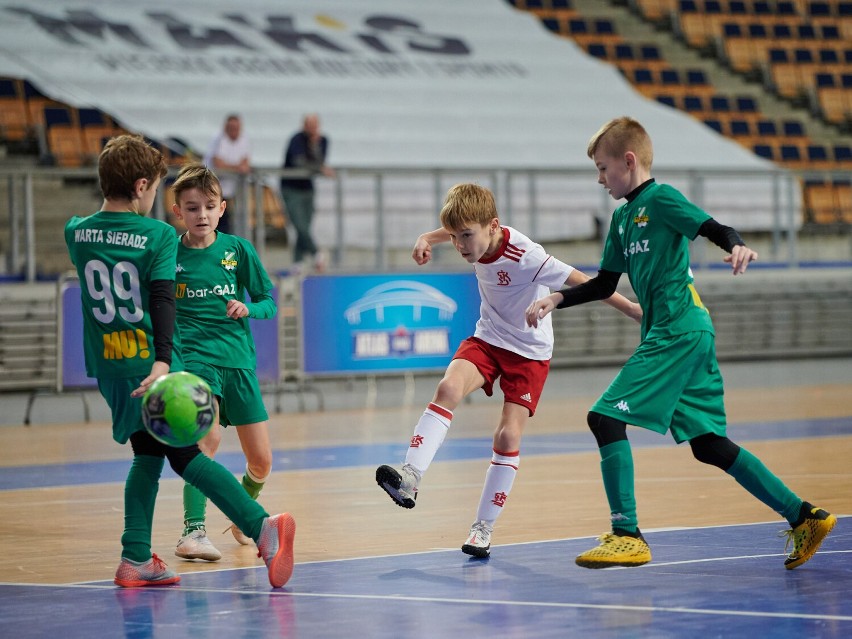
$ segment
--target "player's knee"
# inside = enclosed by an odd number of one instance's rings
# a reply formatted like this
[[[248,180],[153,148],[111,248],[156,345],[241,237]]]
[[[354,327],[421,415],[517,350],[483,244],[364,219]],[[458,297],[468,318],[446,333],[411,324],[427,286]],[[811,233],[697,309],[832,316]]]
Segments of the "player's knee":
[[[252,455],[251,458],[247,458],[247,466],[252,475],[259,478],[266,478],[271,473],[272,467],[272,459],[271,452],[264,452],[264,454],[258,455]]]
[[[620,420],[592,411],[587,414],[587,422],[592,432],[595,437],[599,448],[618,441],[622,441],[627,439],[626,432],[626,423]]]
[[[740,451],[740,447],[727,438],[711,433],[694,438],[689,441],[694,457],[700,462],[718,467],[726,472],[732,466]]]
[[[463,389],[459,380],[444,376],[437,386],[433,401],[439,405],[452,411],[463,399]]]

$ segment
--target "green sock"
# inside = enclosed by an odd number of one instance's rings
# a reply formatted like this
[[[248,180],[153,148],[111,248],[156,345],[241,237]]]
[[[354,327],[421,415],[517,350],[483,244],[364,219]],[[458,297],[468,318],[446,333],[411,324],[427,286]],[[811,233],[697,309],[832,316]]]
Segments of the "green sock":
[[[264,482],[257,482],[249,476],[247,471],[242,478],[242,485],[245,490],[252,499],[256,500],[264,485]]]
[[[185,482],[183,487],[184,521],[185,526],[183,535],[187,535],[194,530],[205,527],[206,513],[207,497],[200,491],[189,483]]]
[[[740,448],[737,458],[726,472],[730,475],[753,496],[777,512],[789,522],[792,526],[799,517],[802,500],[798,497],[756,457],[744,448]]]
[[[270,516],[257,502],[251,499],[232,473],[218,463],[202,454],[196,456],[188,465],[183,474],[183,478],[201,491],[243,532],[256,541],[260,535],[263,519]]]
[[[124,498],[124,530],[121,538],[122,548],[122,557],[139,562],[148,561],[151,557],[151,536],[154,508],[159,486],[159,480],[164,464],[164,458],[144,455],[135,455],[125,483]]]
[[[634,489],[634,469],[631,448],[628,440],[622,440],[600,447],[601,461],[601,469],[604,486],[610,508],[613,528],[619,528],[631,532],[636,532],[638,527]]]

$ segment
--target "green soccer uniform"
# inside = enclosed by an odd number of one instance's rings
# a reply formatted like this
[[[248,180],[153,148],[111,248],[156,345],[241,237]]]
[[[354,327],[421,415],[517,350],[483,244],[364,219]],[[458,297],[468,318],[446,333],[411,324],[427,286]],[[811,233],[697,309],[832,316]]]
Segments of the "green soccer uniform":
[[[207,381],[216,395],[222,398],[221,423],[243,424],[256,423],[268,419],[254,371],[256,367],[256,350],[248,318],[233,319],[226,317],[226,306],[229,299],[244,300],[247,292],[252,301],[246,303],[250,318],[265,319],[272,318],[277,310],[271,293],[273,286],[253,246],[244,238],[217,232],[216,239],[209,247],[199,249],[186,247],[180,241],[177,252],[176,287],[177,322],[181,329],[183,358],[189,371],[199,375]]]
[[[152,325],[148,309],[149,285],[154,280],[174,280],[177,239],[174,229],[166,223],[129,212],[111,212],[101,211],[86,217],[74,216],[65,225],[65,238],[71,260],[75,266],[80,280],[84,325],[83,339],[86,371],[89,376],[97,379],[113,413],[113,437],[123,444],[133,432],[143,429],[140,410],[141,400],[107,388],[114,384],[123,388],[135,388],[132,383],[148,375],[155,360]],[[175,330],[172,370],[181,370],[175,359],[179,352],[179,334]]]
[[[651,183],[632,201],[621,206],[614,212],[600,267],[615,272],[626,272],[643,311],[641,344],[591,410],[639,426],[663,433],[670,429],[676,441],[681,442],[711,431],[724,436],[726,423],[723,399],[723,386],[716,359],[711,319],[694,286],[689,261],[689,241],[695,238],[701,225],[711,217],[669,185]]]

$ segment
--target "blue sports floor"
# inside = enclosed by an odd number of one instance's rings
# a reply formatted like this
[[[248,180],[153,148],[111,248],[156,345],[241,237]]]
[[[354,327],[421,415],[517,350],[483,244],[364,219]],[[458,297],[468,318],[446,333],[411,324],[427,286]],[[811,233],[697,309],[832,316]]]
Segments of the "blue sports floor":
[[[120,590],[110,580],[118,560],[123,486],[130,451],[109,441],[109,423],[16,425],[0,426],[0,639],[130,639],[187,637],[333,639],[614,638],[852,638],[852,423],[852,362],[827,360],[808,365],[785,362],[727,368],[732,439],[754,451],[791,487],[838,515],[838,523],[815,557],[794,571],[784,570],[783,522],[724,475],[693,460],[687,447],[675,447],[670,438],[630,428],[644,523],[643,530],[653,552],[653,562],[634,569],[587,570],[576,566],[573,557],[592,546],[607,524],[595,444],[584,423],[588,398],[566,398],[567,392],[592,393],[604,385],[589,371],[559,375],[524,438],[522,464],[509,507],[499,520],[490,559],[472,559],[458,550],[477,502],[499,400],[482,398],[460,410],[413,512],[396,508],[372,480],[376,465],[402,459],[413,422],[424,406],[418,397],[410,410],[347,410],[276,415],[272,423],[274,476],[261,496],[263,504],[292,511],[298,523],[294,575],[283,589],[271,589],[262,563],[251,551],[207,525],[224,556],[220,563],[181,562],[172,555],[181,516],[181,484],[169,470],[163,477],[154,525],[154,550],[183,578],[178,586]],[[229,445],[216,458],[236,474],[246,463],[231,432]],[[211,507],[207,513],[217,527],[223,515]],[[69,412],[67,402],[59,402],[58,420]]]
[[[108,581],[61,586],[0,585],[0,634],[4,637],[125,638],[179,637],[285,637],[444,638],[457,637],[556,638],[585,636],[598,639],[644,637],[800,637],[847,638],[852,636],[852,526],[844,516],[814,559],[795,571],[784,570],[775,538],[777,523],[649,532],[645,534],[654,552],[654,562],[635,569],[585,570],[575,566],[571,558],[589,546],[590,539],[557,540],[497,547],[489,559],[479,560],[451,551],[299,564],[284,590],[270,590],[263,567],[242,570],[208,571],[186,575],[177,587],[119,590]]]

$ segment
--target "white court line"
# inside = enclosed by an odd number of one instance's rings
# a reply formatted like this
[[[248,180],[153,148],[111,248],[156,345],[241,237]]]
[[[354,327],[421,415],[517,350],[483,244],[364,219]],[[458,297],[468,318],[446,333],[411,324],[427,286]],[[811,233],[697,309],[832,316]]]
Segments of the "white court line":
[[[251,594],[253,595],[321,599],[344,599],[378,601],[394,601],[414,603],[438,603],[442,604],[503,606],[508,607],[574,609],[603,610],[614,612],[636,612],[728,616],[775,619],[787,619],[852,622],[852,615],[828,615],[797,613],[753,611],[722,609],[710,609],[677,607],[572,603],[560,602],[516,601],[477,599],[464,599],[440,597],[418,597],[398,595],[376,595],[333,593],[303,593],[262,590],[239,590],[216,588],[189,588],[181,586],[169,587],[158,588],[143,588],[137,589],[152,592],[167,590],[176,593],[214,593],[243,596]],[[78,584],[65,587],[78,589],[117,590],[115,586]],[[48,587],[56,587],[43,584],[0,584],[1,585]]]

